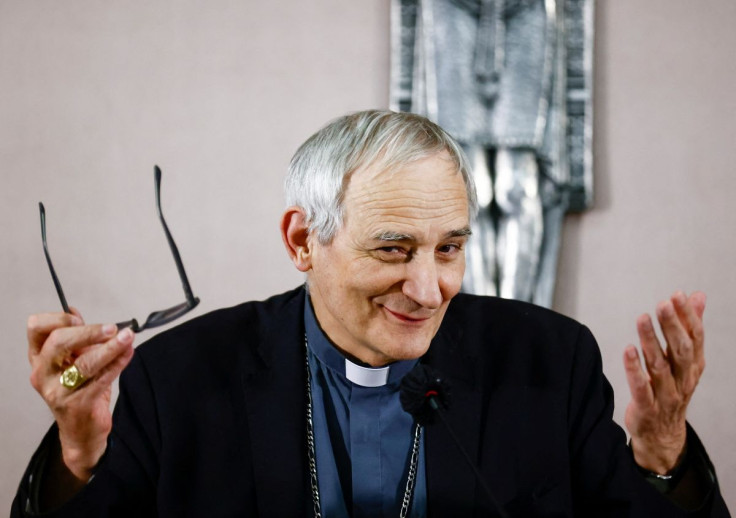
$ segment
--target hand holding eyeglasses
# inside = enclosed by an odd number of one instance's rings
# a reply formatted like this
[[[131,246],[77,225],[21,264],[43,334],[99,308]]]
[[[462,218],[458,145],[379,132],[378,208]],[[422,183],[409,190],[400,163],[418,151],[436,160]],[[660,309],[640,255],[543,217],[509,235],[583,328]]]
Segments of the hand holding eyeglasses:
[[[169,323],[190,311],[199,303],[199,299],[193,295],[179,253],[163,216],[160,200],[161,170],[155,165],[154,172],[156,203],[159,218],[173,256],[186,298],[185,302],[150,314],[142,325],[135,319],[113,324],[86,325],[78,312],[69,306],[51,260],[46,239],[46,214],[43,204],[39,203],[43,247],[49,269],[64,312],[37,314],[29,317],[27,329],[29,349],[29,360],[32,366],[31,383],[52,411],[59,430],[60,450],[49,462],[46,473],[51,475],[44,480],[41,498],[43,503],[50,507],[65,501],[87,483],[105,450],[112,425],[110,406],[112,384],[132,359],[134,333]]]
[[[60,493],[56,495],[45,495],[46,504],[51,506],[64,501],[87,483],[106,448],[107,439],[112,427],[110,407],[112,384],[133,357],[134,332],[127,328],[119,331],[114,324],[85,325],[79,313],[72,309],[73,313],[51,313],[32,315],[28,320],[29,361],[32,367],[31,384],[41,395],[51,410],[58,427],[61,450],[55,458],[49,459],[48,472],[60,474],[54,481],[46,481],[45,487]],[[87,383],[78,390],[71,390],[59,383],[60,372],[74,364],[87,379]]]

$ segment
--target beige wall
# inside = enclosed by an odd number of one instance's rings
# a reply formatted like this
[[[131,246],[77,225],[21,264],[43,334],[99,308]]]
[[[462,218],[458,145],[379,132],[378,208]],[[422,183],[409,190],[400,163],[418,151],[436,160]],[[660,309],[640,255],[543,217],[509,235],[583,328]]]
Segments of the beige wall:
[[[287,289],[302,280],[286,259],[277,231],[283,173],[294,148],[326,120],[347,111],[388,105],[388,0],[234,1],[131,1],[127,2],[6,0],[0,2],[0,233],[0,325],[4,360],[0,365],[0,466],[0,509],[7,509],[24,466],[51,420],[49,413],[29,385],[24,328],[27,313],[59,308],[42,252],[36,202],[43,200],[48,212],[49,245],[68,298],[91,321],[124,319],[177,303],[182,298],[172,262],[154,212],[152,165],[163,167],[163,206],[201,305],[195,314]],[[730,295],[734,292],[735,215],[729,208],[736,185],[730,165],[736,162],[734,85],[736,70],[731,54],[736,45],[736,5],[730,0],[617,0],[598,3],[596,126],[596,209],[567,222],[556,307],[590,325],[599,338],[621,415],[628,397],[619,363],[624,345],[634,339],[633,319],[676,288],[708,291],[708,368],[689,415],[711,451],[730,505],[736,509],[735,382],[730,370],[736,359]]]

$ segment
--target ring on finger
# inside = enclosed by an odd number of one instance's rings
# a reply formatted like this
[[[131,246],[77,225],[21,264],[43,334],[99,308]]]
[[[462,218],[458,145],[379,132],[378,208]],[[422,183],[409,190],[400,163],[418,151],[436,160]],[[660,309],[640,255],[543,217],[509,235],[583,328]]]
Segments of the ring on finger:
[[[60,384],[70,390],[75,390],[84,383],[87,379],[79,370],[76,365],[72,365],[63,371],[60,377]]]

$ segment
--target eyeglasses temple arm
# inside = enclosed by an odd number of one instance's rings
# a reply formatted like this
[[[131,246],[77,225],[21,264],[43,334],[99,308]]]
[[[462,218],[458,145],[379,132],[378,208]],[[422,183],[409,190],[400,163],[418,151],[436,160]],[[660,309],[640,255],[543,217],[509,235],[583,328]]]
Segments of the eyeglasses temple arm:
[[[48,251],[46,235],[45,210],[43,203],[39,202],[40,217],[43,247],[46,259],[52,278],[54,284],[64,312],[71,313],[65,297],[59,280],[56,274]]]
[[[187,300],[191,305],[196,300],[193,294],[177,247],[170,232],[163,215],[161,207],[160,194],[160,186],[162,173],[158,165],[154,166],[155,188],[156,204],[158,215],[162,225],[178,271]]]
[[[125,328],[130,328],[135,334],[141,330],[141,327],[136,319],[131,320],[122,322],[115,323],[119,331]]]

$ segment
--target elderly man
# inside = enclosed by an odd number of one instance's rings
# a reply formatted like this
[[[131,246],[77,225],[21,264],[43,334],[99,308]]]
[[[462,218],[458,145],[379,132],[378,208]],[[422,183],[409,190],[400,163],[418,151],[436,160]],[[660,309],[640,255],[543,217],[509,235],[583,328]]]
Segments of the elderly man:
[[[633,397],[626,416],[632,446],[612,420],[612,393],[601,371],[600,355],[591,333],[574,321],[525,303],[458,294],[464,271],[464,251],[476,202],[467,162],[457,144],[440,128],[417,115],[370,111],[339,118],[307,140],[293,158],[286,184],[288,206],[280,223],[284,245],[296,268],[307,274],[306,286],[266,300],[215,311],[157,336],[133,353],[133,333],[107,325],[85,325],[78,314],[43,314],[30,317],[28,334],[33,383],[57,419],[31,462],[13,506],[15,517],[51,511],[51,516],[522,516],[690,516],[728,516],[709,459],[685,419],[685,410],[703,368],[703,294],[677,294],[657,307],[657,316],[668,345],[663,352],[648,315],[637,322],[647,374],[634,347],[627,348],[624,359]],[[418,364],[432,366],[451,385],[452,401],[442,414],[450,429],[438,424],[419,426],[399,405],[399,383]],[[60,372],[72,361],[87,382],[71,389],[59,383]],[[109,411],[111,382],[121,373],[119,399],[113,416]],[[462,459],[450,428],[480,471],[480,480]]]

